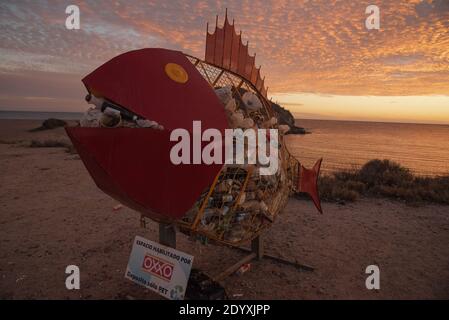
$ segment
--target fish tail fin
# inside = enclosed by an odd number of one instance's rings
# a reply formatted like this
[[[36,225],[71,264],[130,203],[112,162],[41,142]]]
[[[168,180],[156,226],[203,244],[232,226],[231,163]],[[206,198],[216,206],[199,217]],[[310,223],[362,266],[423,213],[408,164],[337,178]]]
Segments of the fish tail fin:
[[[317,160],[315,164],[312,169],[308,169],[301,165],[300,164],[297,185],[297,191],[301,193],[307,193],[311,198],[315,206],[320,213],[322,213],[322,209],[318,189],[318,179],[322,162],[322,158]]]

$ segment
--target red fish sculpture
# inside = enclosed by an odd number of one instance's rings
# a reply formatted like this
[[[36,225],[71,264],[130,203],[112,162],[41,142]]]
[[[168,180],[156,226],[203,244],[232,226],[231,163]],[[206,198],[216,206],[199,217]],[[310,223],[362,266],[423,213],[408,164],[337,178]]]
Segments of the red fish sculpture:
[[[173,223],[186,233],[204,236],[219,243],[235,245],[252,239],[269,227],[285,206],[291,192],[304,192],[309,194],[320,212],[321,208],[317,188],[321,159],[311,171],[303,167],[288,151],[284,142],[284,135],[288,129],[279,124],[260,74],[260,68],[255,68],[255,56],[248,55],[248,46],[244,45],[226,16],[223,28],[216,26],[214,34],[207,32],[205,61],[178,51],[156,48],[149,48],[127,52],[112,59],[99,67],[82,80],[89,94],[88,100],[95,99],[103,101],[99,110],[112,109],[130,122],[140,119],[157,123],[158,127],[129,127],[117,125],[113,128],[79,126],[66,128],[67,133],[97,186],[107,194],[133,209],[158,222]],[[262,175],[259,164],[198,163],[192,164],[174,164],[170,156],[176,143],[171,136],[174,130],[181,129],[194,139],[197,134],[193,123],[201,123],[201,132],[211,129],[225,138],[227,129],[274,130],[279,133],[276,143],[278,166],[276,172],[270,175]],[[200,148],[207,144],[200,139]],[[267,133],[268,144],[273,143]]]

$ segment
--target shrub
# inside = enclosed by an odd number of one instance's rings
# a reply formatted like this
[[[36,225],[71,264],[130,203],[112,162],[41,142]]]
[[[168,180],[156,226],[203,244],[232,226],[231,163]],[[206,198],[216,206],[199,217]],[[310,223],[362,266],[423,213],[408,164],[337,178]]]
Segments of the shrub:
[[[325,201],[353,201],[362,196],[381,196],[405,201],[410,203],[431,202],[449,204],[449,175],[436,177],[423,177],[415,176],[406,168],[395,162],[388,160],[380,160],[376,159],[367,162],[360,170],[343,170],[336,172],[331,175],[327,175],[319,177],[319,187],[321,199]]]
[[[413,181],[413,176],[410,171],[406,168],[392,161],[388,160],[380,160],[376,159],[368,162],[359,170],[358,174],[360,181],[364,183],[370,187],[383,185],[394,186],[401,186],[408,182]]]

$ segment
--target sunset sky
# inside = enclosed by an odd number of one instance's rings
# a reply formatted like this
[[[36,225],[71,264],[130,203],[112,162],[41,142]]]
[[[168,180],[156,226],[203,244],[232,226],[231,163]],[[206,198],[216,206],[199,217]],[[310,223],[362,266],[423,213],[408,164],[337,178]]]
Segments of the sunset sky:
[[[0,1],[0,110],[65,111],[84,111],[87,107],[83,100],[85,92],[81,82],[82,77],[111,58],[126,51],[147,47],[163,47],[173,49],[204,58],[206,22],[214,26],[216,13],[220,15],[220,25],[227,6],[230,19],[235,19],[236,29],[243,31],[243,40],[249,40],[251,52],[257,52],[256,65],[262,65],[262,73],[269,88],[269,96],[302,118],[439,123],[449,124],[449,0],[433,0],[307,1],[166,1]],[[365,25],[365,7],[374,3],[380,8],[381,20],[380,30],[366,30]],[[81,30],[67,30],[65,7],[71,4],[77,4],[81,11]]]

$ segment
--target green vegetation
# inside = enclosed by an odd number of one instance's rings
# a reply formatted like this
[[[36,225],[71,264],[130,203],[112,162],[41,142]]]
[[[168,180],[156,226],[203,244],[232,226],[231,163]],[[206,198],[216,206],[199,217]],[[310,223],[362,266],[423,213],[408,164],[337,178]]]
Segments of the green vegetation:
[[[445,204],[449,204],[449,175],[436,177],[422,177],[413,175],[410,170],[390,160],[380,160],[376,159],[368,162],[357,170],[345,170],[336,172],[331,175],[325,175],[319,178],[319,185],[320,195],[323,201],[354,201],[360,197],[386,197],[411,203],[429,202]]]

